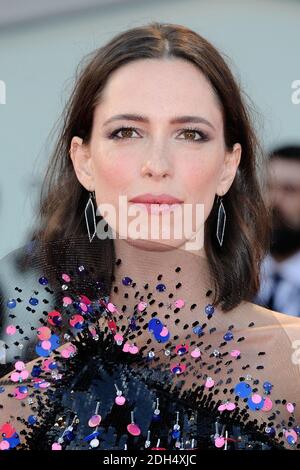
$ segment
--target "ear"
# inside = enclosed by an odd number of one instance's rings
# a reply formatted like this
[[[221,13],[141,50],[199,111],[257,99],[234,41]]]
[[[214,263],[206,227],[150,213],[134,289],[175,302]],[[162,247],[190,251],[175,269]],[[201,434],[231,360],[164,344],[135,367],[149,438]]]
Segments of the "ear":
[[[231,152],[226,152],[222,170],[219,182],[216,189],[216,193],[221,196],[225,194],[229,189],[234,179],[240,162],[242,150],[240,143],[235,143]]]
[[[92,166],[92,162],[90,154],[89,147],[83,143],[83,139],[76,136],[75,135],[72,139],[69,152],[74,168],[74,170],[79,181],[86,189],[90,191],[94,190],[94,184]]]

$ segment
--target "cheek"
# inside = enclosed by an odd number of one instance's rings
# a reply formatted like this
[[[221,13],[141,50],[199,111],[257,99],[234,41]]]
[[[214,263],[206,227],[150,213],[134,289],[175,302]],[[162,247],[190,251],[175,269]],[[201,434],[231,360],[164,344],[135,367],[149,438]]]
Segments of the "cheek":
[[[215,160],[217,159],[206,159],[203,158],[187,162],[180,168],[181,181],[185,188],[188,201],[192,203],[200,203],[204,204],[206,213],[208,212],[214,200],[217,185],[220,173],[220,163]]]
[[[129,188],[135,179],[135,172],[133,166],[131,169],[128,159],[104,158],[97,158],[93,166],[94,170],[95,185],[98,189],[98,193],[104,202],[104,194],[111,201],[116,201],[119,195],[125,193],[125,188]]]

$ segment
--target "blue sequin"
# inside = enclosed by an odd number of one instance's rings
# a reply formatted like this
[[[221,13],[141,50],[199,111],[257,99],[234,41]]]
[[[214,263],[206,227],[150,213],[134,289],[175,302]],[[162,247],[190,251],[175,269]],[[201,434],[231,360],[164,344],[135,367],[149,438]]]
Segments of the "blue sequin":
[[[9,301],[8,299],[7,306],[7,307],[11,309],[15,308],[17,304],[15,299],[10,299]]]
[[[60,344],[60,340],[58,335],[52,334],[50,338],[51,346],[51,348],[52,350],[58,348]]]
[[[299,435],[300,435],[300,426],[295,426],[294,429],[295,432]]]
[[[150,320],[148,324],[148,329],[149,331],[155,333],[153,334],[158,334],[162,331],[163,327],[163,325],[159,319],[155,318],[154,318]]]
[[[36,352],[39,356],[46,357],[50,356],[51,352],[51,349],[47,350],[46,350],[41,347],[41,343],[40,342],[36,345],[35,350]]]
[[[203,335],[203,331],[202,327],[198,325],[199,326],[197,326],[193,328],[193,332],[199,336]]]
[[[180,347],[177,351],[177,354],[180,355],[182,355],[186,353],[187,352],[187,348],[184,346]]]
[[[179,439],[180,437],[180,430],[174,430],[173,429],[172,434],[173,439]]]
[[[99,436],[100,432],[101,431],[96,431],[92,433],[85,437],[84,436],[84,441],[89,441]]]
[[[176,367],[175,365],[172,369],[172,371],[174,374],[178,374],[182,372],[182,370],[180,366],[178,364]]]
[[[267,381],[263,383],[263,388],[265,391],[265,392],[269,394],[271,391],[273,387],[273,385],[269,382]]]
[[[122,280],[123,285],[127,286],[132,284],[132,279],[129,277],[124,277]]]
[[[32,297],[29,299],[29,303],[34,306],[36,306],[39,302],[40,301],[36,298]]]
[[[269,437],[274,438],[276,434],[276,431],[274,427],[267,427],[266,430],[265,430]]]
[[[229,330],[223,337],[225,341],[231,341],[233,339],[233,335]]]
[[[293,436],[292,435],[288,435],[286,439],[287,439],[287,441],[290,445],[294,445],[296,441],[295,440]]]
[[[10,438],[4,438],[9,442],[10,448],[10,449],[15,447],[20,444],[20,440],[17,433],[16,433]]]
[[[32,377],[39,377],[40,373],[41,375],[42,370],[39,366],[35,365],[34,365],[31,372]]]
[[[244,382],[241,382],[236,385],[234,390],[236,395],[237,395],[242,398],[246,398],[249,397],[252,392],[252,389],[249,384]]]
[[[154,333],[154,336],[156,340],[161,342],[163,343],[168,341],[170,337],[170,333],[168,332],[166,336],[162,336],[159,334]]]
[[[156,290],[160,292],[162,292],[166,290],[166,286],[163,284],[159,284],[156,286]]]
[[[205,307],[205,312],[207,315],[211,315],[214,313],[214,309],[215,310],[213,305],[211,304],[207,304]]]
[[[44,277],[39,278],[39,283],[42,285],[46,285],[48,284],[48,280],[47,278],[43,276]]]
[[[30,425],[34,425],[37,421],[37,417],[33,415],[31,415],[27,418],[29,419],[27,420]]]

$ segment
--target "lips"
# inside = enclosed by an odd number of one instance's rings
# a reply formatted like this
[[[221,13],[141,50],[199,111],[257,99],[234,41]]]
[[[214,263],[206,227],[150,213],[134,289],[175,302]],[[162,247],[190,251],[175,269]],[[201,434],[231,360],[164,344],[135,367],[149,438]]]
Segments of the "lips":
[[[148,193],[147,193],[135,197],[130,200],[130,202],[138,203],[151,204],[179,204],[183,202],[183,201],[175,197],[168,194],[160,194],[156,195]]]
[[[183,201],[175,197],[168,194],[159,194],[155,195],[153,194],[147,193],[134,197],[129,201],[135,204],[141,205],[141,207],[146,209],[149,214],[157,214],[157,215],[169,212],[176,210],[183,202]]]

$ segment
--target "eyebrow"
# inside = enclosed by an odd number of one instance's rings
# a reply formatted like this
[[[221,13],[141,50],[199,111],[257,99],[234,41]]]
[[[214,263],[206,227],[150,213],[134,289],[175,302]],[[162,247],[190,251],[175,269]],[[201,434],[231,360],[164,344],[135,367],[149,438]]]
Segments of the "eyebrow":
[[[195,123],[202,123],[207,125],[215,130],[214,126],[206,119],[200,116],[186,115],[181,116],[175,116],[170,120],[170,124],[181,124],[190,122]],[[104,122],[104,126],[114,121],[120,120],[124,120],[135,121],[144,123],[148,123],[151,121],[145,116],[134,114],[119,114],[113,116]]]

